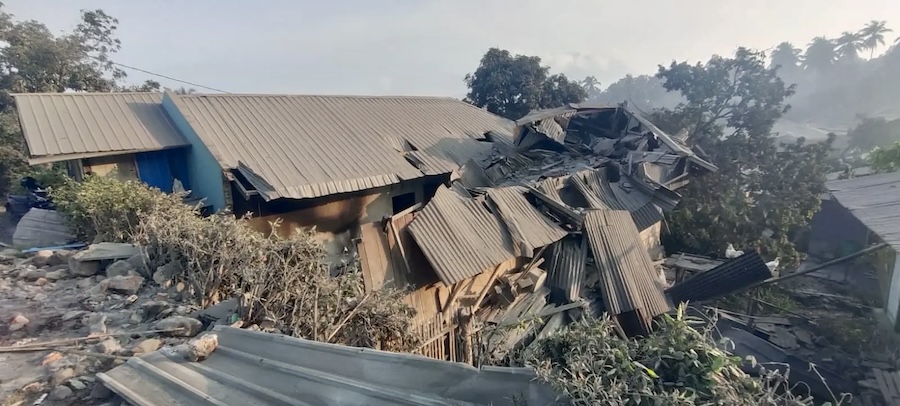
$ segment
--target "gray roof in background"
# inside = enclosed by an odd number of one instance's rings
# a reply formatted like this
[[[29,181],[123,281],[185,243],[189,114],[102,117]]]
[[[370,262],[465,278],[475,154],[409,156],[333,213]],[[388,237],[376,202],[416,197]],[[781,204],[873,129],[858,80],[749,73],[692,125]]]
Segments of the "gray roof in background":
[[[435,97],[262,95],[168,95],[224,168],[237,168],[239,163],[256,179],[265,179],[265,184],[254,184],[265,198],[309,198],[368,189],[391,184],[429,174],[448,173],[471,159],[485,159],[491,152],[490,143],[483,142],[488,131],[505,135],[511,139],[512,122],[456,99]],[[403,157],[407,152],[422,168],[418,168]]]
[[[203,362],[186,362],[165,349],[139,357],[130,358],[126,363],[98,376],[103,383],[131,403],[140,406],[167,406],[205,404],[226,405],[300,405],[305,406],[348,405],[514,405],[513,396],[519,396],[530,405],[556,405],[556,395],[551,388],[535,381],[533,371],[523,368],[483,367],[479,369],[463,364],[437,360],[421,356],[334,345],[273,334],[219,326],[214,331],[218,336],[219,347]]]
[[[885,174],[872,175],[856,178],[826,182],[826,188],[838,203],[849,210],[856,218],[895,250],[900,252],[900,172],[894,172]]]
[[[120,153],[160,150],[189,144],[176,130],[163,111],[161,105],[162,93],[56,93],[52,94],[14,94],[19,117],[30,158],[33,164],[96,156],[114,155]]]

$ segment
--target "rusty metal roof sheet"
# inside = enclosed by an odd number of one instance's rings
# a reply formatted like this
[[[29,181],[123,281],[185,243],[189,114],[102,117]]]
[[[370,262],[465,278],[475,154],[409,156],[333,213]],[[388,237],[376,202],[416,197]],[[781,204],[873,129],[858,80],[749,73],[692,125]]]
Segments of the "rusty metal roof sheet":
[[[544,266],[548,272],[547,283],[551,290],[551,299],[555,302],[574,302],[580,299],[582,285],[584,284],[587,249],[583,235],[571,235],[551,245],[544,257],[548,264]]]
[[[409,231],[442,281],[447,284],[453,284],[480,273],[515,256],[512,244],[499,219],[495,216],[481,203],[464,198],[447,188],[441,186],[430,201],[409,225]]]
[[[202,362],[187,362],[165,349],[139,357],[132,357],[126,363],[97,376],[103,383],[130,403],[138,406],[219,405],[285,405],[308,406],[344,405],[472,405],[478,404],[514,405],[516,395],[529,404],[557,405],[556,394],[549,386],[537,382],[532,370],[524,368],[484,367],[477,369],[471,366],[413,355],[334,345],[285,336],[219,326],[214,329],[220,346]]]
[[[825,186],[838,203],[849,210],[856,218],[895,250],[900,252],[900,172],[895,172],[827,182]]]
[[[585,220],[585,232],[600,274],[600,285],[607,311],[611,314],[616,315],[637,310],[641,311],[645,316],[650,317],[667,312],[670,306],[664,294],[652,262],[640,239],[639,233],[628,211],[617,210],[594,210],[587,213]]]
[[[256,185],[265,198],[308,198],[380,187],[427,174],[448,173],[470,159],[481,159],[490,153],[491,144],[485,142],[485,133],[491,131],[494,137],[511,137],[512,122],[456,99],[429,97],[392,97],[265,95],[168,95],[224,168],[236,168],[240,162],[267,184]],[[416,167],[403,156],[407,153],[421,168]]]
[[[36,164],[72,159],[110,155],[132,152],[151,151],[190,145],[178,132],[163,111],[160,103],[162,95],[158,93],[65,93],[43,94],[14,94],[20,122],[28,150],[31,163]]]
[[[568,233],[536,209],[524,196],[525,189],[520,187],[505,187],[503,188],[492,188],[487,191],[488,200],[500,211],[496,213],[502,219],[514,240],[522,245],[522,256],[530,257],[536,249],[548,245],[565,237]]]

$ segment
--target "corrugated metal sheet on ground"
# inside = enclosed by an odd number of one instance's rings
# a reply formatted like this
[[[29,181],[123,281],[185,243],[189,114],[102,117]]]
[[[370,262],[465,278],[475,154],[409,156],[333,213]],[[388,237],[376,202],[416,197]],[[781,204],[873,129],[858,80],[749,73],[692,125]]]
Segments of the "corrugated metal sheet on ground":
[[[672,299],[674,303],[709,300],[724,296],[737,290],[757,283],[772,277],[771,273],[762,257],[755,251],[750,251],[737,258],[727,261],[712,269],[698,274],[683,282],[669,288],[666,292]]]
[[[624,183],[631,183],[626,181],[611,183],[607,180],[602,170],[586,170],[571,176],[570,181],[586,200],[590,208],[610,210],[625,210],[631,213],[638,230],[644,230],[662,220],[664,216],[654,201],[653,196],[646,193],[645,189],[632,186],[626,188]]]
[[[670,306],[657,279],[657,274],[647,251],[640,239],[639,233],[628,211],[595,210],[587,213],[585,220],[585,230],[591,250],[600,273],[600,284],[607,310],[610,314],[616,315],[632,311],[639,310],[646,316],[650,317],[667,312]]]
[[[432,199],[409,225],[409,231],[441,280],[447,284],[453,284],[480,273],[515,256],[509,236],[503,230],[499,219],[491,213],[480,203],[461,197],[446,187],[440,187]]]
[[[584,284],[587,250],[584,237],[580,235],[571,235],[555,243],[548,248],[545,258],[547,265],[543,266],[548,270],[547,283],[551,290],[551,301],[556,302],[574,302],[580,299],[582,285]]]
[[[248,405],[288,405],[315,406],[338,405],[470,405],[478,404],[514,405],[513,396],[519,395],[530,405],[556,404],[556,395],[551,388],[535,381],[533,371],[523,368],[484,367],[479,369],[463,364],[441,361],[420,356],[333,345],[284,336],[219,326],[213,331],[218,335],[219,347],[203,362],[185,362],[165,349],[139,357],[133,357],[124,364],[97,376],[102,382],[129,402],[138,406],[168,406],[205,404],[241,406]]]
[[[53,94],[14,94],[21,125],[31,159],[40,162],[50,162],[89,156],[109,155],[113,152],[152,151],[190,145],[180,134],[162,110],[160,93],[57,93]]]
[[[849,210],[856,218],[896,251],[900,252],[900,172],[894,172],[885,174],[872,175],[856,178],[826,182],[826,187],[838,203]]]
[[[524,188],[518,187],[506,187],[488,189],[487,198],[498,208],[501,213],[497,213],[504,222],[514,240],[521,237],[522,241],[516,241],[523,244],[524,251],[522,256],[530,257],[536,249],[548,245],[565,237],[568,233],[550,220],[533,206],[524,196]]]
[[[490,144],[480,141],[488,131],[511,135],[512,122],[461,101],[449,98],[419,97],[300,96],[290,95],[170,95],[178,108],[223,167],[234,168],[240,161],[272,186],[270,190],[259,190],[269,198],[308,198],[367,189],[422,176],[422,172],[409,163],[396,148],[401,139],[416,149],[412,154],[422,160],[425,173],[445,170],[448,161],[461,165],[468,160],[490,152]]]

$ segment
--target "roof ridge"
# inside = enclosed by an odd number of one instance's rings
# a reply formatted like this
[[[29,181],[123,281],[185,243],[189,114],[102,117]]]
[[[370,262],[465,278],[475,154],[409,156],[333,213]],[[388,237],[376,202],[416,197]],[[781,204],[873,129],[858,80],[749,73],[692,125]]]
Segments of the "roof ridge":
[[[214,97],[230,98],[253,97],[276,97],[299,98],[332,98],[355,99],[400,99],[423,100],[451,100],[465,103],[463,100],[448,96],[428,96],[406,95],[339,95],[317,94],[282,94],[260,93],[237,93],[219,94],[194,93],[183,95],[176,95],[181,98]]]

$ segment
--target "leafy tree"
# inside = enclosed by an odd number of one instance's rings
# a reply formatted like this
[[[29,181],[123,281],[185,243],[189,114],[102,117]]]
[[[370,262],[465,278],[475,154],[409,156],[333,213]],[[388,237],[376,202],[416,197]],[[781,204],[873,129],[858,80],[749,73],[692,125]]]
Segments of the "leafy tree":
[[[873,170],[877,172],[894,172],[900,169],[900,142],[898,142],[886,147],[880,147],[873,150],[869,157],[870,164]]]
[[[161,92],[161,84],[153,80],[146,80],[143,84],[135,86],[129,86],[120,88],[121,91],[132,92]]]
[[[494,113],[510,119],[518,119],[533,110],[560,106],[565,103],[582,102],[587,96],[585,90],[575,81],[570,81],[565,75],[559,74],[550,75],[548,67],[541,65],[541,59],[535,56],[513,55],[508,51],[491,47],[482,58],[476,72],[465,75],[465,81],[469,89],[466,101]]]
[[[836,61],[838,56],[835,42],[824,37],[819,36],[813,39],[809,44],[803,58],[803,64],[805,68],[814,72],[819,73],[830,70]]]
[[[661,66],[657,76],[663,79],[666,90],[680,92],[687,100],[673,109],[657,112],[654,118],[660,126],[670,131],[688,128],[688,142],[703,149],[720,169],[717,173],[697,178],[685,190],[681,206],[669,216],[671,233],[667,238],[667,246],[677,250],[720,256],[728,242],[743,247],[757,246],[770,257],[781,256],[784,261],[791,262],[799,257],[791,242],[792,234],[805,225],[818,208],[825,175],[829,169],[825,163],[833,138],[827,142],[810,144],[801,139],[791,144],[778,144],[771,131],[773,125],[788,109],[786,101],[794,92],[793,86],[788,86],[779,78],[777,67],[766,67],[764,54],[741,48],[730,58],[715,56],[704,64],[673,63],[667,67]]]
[[[884,147],[896,142],[900,141],[900,119],[896,120],[887,120],[881,117],[870,118],[868,117],[862,117],[862,121],[848,132],[848,151],[855,155],[859,155],[867,153],[878,147]]]
[[[177,89],[172,90],[175,94],[184,95],[192,94],[196,93],[196,89],[192,88],[186,88],[182,86]]]
[[[110,56],[120,49],[120,42],[114,36],[118,21],[101,10],[82,10],[80,21],[72,32],[55,35],[44,25],[35,21],[15,21],[14,16],[6,12],[0,2],[0,40],[8,45],[0,49],[0,190],[5,191],[11,178],[28,169],[25,160],[25,147],[11,93],[82,91],[104,92],[122,90],[116,83],[127,75],[112,63]]]
[[[789,42],[782,42],[772,51],[770,68],[778,68],[782,78],[787,81],[794,82],[802,72],[801,68],[803,61],[801,57],[803,51]]]
[[[894,31],[886,27],[886,21],[873,20],[863,28],[859,33],[862,38],[862,48],[870,51],[870,59],[874,57],[874,53],[877,48],[884,45],[884,35]]]
[[[626,101],[634,108],[643,111],[648,112],[658,108],[671,108],[682,102],[683,98],[677,92],[668,92],[662,85],[662,81],[655,76],[641,75],[637,76],[628,75],[613,83],[591,100],[604,103],[619,103]]]
[[[841,35],[835,42],[836,46],[837,46],[836,51],[841,60],[853,61],[859,59],[859,53],[863,48],[863,38],[860,33],[845,31]]]
[[[583,80],[579,82],[584,89],[587,95],[588,99],[593,99],[597,97],[601,91],[600,87],[601,83],[593,76],[587,76]]]

